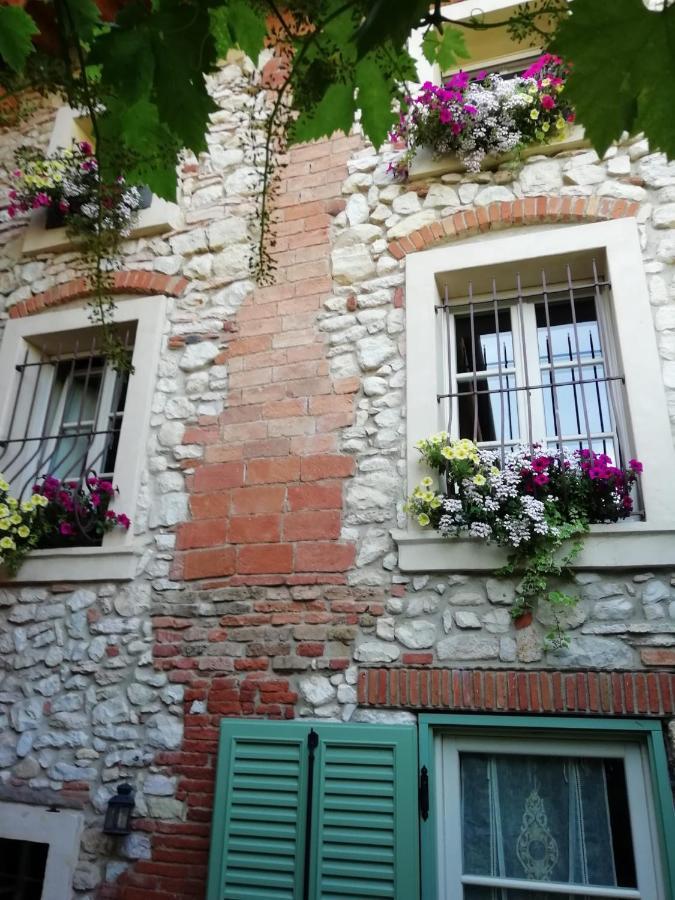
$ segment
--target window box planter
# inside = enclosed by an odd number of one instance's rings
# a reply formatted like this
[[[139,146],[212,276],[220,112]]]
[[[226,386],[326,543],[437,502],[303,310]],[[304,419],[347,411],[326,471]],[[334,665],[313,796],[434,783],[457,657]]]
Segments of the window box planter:
[[[490,155],[485,158],[481,167],[483,171],[491,171],[506,163],[535,156],[551,156],[564,152],[568,152],[590,147],[590,144],[581,125],[572,125],[561,138],[544,144],[533,144],[526,147],[519,152],[500,155]],[[447,173],[467,174],[467,180],[471,180],[473,176],[468,172],[460,159],[454,154],[435,156],[429,148],[423,147],[418,149],[410,165],[408,180],[413,181],[440,176]]]

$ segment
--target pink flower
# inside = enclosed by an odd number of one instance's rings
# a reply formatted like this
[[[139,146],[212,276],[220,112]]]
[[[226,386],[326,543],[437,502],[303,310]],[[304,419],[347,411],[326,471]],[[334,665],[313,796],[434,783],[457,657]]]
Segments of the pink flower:
[[[17,194],[16,190],[10,190],[8,194],[8,196],[10,200],[14,200],[17,198]]]
[[[631,470],[635,473],[639,474],[643,472],[643,464],[636,459],[631,459],[629,462],[629,466]]]
[[[93,152],[93,148],[91,144],[87,141],[80,141],[78,146],[82,153],[86,156],[91,156]]]
[[[546,94],[541,97],[541,104],[544,109],[549,110],[553,109],[556,105],[553,97],[547,94]]]
[[[452,115],[449,109],[442,107],[439,112],[439,119],[442,124],[449,124],[452,120]]]
[[[117,524],[124,528],[126,531],[130,526],[131,522],[129,518],[124,514],[122,513],[117,515]]]
[[[533,479],[534,483],[538,486],[545,486],[549,481],[549,477],[545,474],[541,473],[536,475],[535,475]]]
[[[64,199],[61,199],[58,204],[58,208],[61,213],[67,213],[70,209],[68,201]]]
[[[59,526],[59,531],[61,535],[66,536],[72,536],[75,532],[73,527],[70,523],[66,522],[61,522]]]
[[[16,216],[17,212],[17,207],[13,204],[11,204],[8,208],[8,214],[10,218],[14,218]]]

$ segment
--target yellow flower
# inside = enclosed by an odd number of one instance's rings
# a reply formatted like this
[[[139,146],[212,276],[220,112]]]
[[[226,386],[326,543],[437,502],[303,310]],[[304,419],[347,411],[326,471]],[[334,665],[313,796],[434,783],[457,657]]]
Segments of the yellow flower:
[[[441,499],[438,497],[434,497],[434,498],[430,503],[431,508],[434,509],[438,509],[441,505]]]
[[[532,94],[536,94],[538,89],[537,88],[536,84],[532,84],[528,89],[529,93]]]
[[[500,474],[500,470],[497,466],[492,466],[490,469],[490,474],[494,476],[496,476]]]
[[[21,503],[21,510],[24,512],[31,512],[34,508],[34,504],[30,499]],[[0,516],[2,513],[0,509]]]
[[[421,485],[425,487],[430,487],[433,483],[433,479],[429,476],[425,476],[421,481]]]
[[[11,497],[10,497],[8,498],[7,499],[7,504],[10,508],[15,509],[19,506],[18,502],[15,498]]]
[[[0,521],[0,530],[5,531],[9,530],[10,526],[10,522],[8,518],[1,518]]]
[[[479,473],[472,478],[473,483],[477,486],[483,486],[486,482],[485,476]]]
[[[455,452],[455,458],[459,460],[463,460],[468,458],[468,452],[462,446]]]
[[[548,122],[544,122],[543,124],[542,122],[541,128],[543,132],[548,132],[550,128],[550,124]]]
[[[16,549],[16,545],[13,539],[9,537],[5,537],[0,540],[0,549],[11,550]]]
[[[21,538],[27,538],[30,534],[30,529],[26,526],[25,525],[18,528],[17,533]]]
[[[450,446],[446,446],[441,449],[441,454],[445,459],[450,460],[454,459],[456,456],[456,451]]]
[[[532,109],[530,113],[530,118],[534,120],[538,119],[539,115],[539,111],[536,109]]]
[[[562,131],[565,127],[565,123],[564,119],[561,117],[557,119],[556,124],[556,128]]]
[[[417,521],[420,526],[426,526],[430,523],[430,519],[428,515],[424,513],[422,513],[417,516]],[[2,545],[2,541],[0,541],[0,546]]]
[[[48,502],[47,498],[42,495],[38,494],[33,494],[30,499],[34,504],[36,506],[44,507],[48,505],[49,500]]]
[[[541,85],[541,86],[545,88],[550,86],[551,82],[550,78],[546,78],[542,80]]]
[[[559,84],[555,86],[555,91],[558,93],[562,92],[564,89],[564,84]]]
[[[422,498],[425,502],[430,503],[434,499],[434,495],[433,492],[428,491],[430,492],[425,492],[422,497]]]
[[[0,490],[4,491],[8,491],[10,486],[9,485],[4,479],[0,478]]]
[[[9,508],[4,504],[0,504],[0,517],[5,517],[9,515]]]
[[[21,525],[22,521],[22,517],[18,514],[14,513],[16,514],[11,515],[9,520],[12,525]]]

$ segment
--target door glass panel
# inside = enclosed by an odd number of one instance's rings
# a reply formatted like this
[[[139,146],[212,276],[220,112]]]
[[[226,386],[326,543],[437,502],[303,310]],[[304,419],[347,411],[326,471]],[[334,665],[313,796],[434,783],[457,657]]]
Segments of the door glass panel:
[[[489,887],[467,886],[464,889],[464,900],[604,900],[602,896],[595,895],[591,898],[586,895],[555,893],[539,890],[529,891]],[[608,894],[606,900],[612,900]]]
[[[636,877],[623,761],[615,759],[473,754],[460,754],[463,869],[465,874],[519,879],[545,883],[550,882],[595,886],[636,888]],[[482,900],[492,894],[466,894],[472,900]],[[521,900],[520,893],[516,892],[506,900]],[[527,900],[532,900],[533,894],[527,892]]]

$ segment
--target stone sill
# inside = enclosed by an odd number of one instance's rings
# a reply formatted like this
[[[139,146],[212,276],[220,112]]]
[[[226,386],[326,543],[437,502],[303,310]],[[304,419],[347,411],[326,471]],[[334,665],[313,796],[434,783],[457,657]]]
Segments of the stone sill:
[[[503,163],[536,155],[549,156],[565,151],[571,151],[591,146],[590,142],[586,139],[583,127],[575,124],[564,137],[548,144],[533,144],[516,153],[485,157],[481,170],[493,170]],[[440,176],[447,173],[459,173],[467,175],[467,179],[471,181],[471,176],[456,155],[447,154],[435,159],[428,148],[419,148],[410,165],[408,181]]]
[[[589,534],[583,540],[583,549],[570,568],[595,570],[675,567],[675,530],[650,526],[645,522],[630,521],[609,525],[591,525]],[[487,545],[481,539],[465,538],[443,538],[439,534],[410,529],[394,529],[391,533],[398,546],[399,567],[402,572],[492,572],[507,563],[506,551],[494,545]]]
[[[65,227],[50,229],[45,228],[46,210],[42,209],[32,213],[25,234],[22,249],[24,255],[31,256],[45,252],[61,252],[74,249],[77,245],[67,234]],[[174,229],[180,225],[180,212],[178,206],[154,195],[151,204],[147,209],[140,210],[137,221],[128,238],[129,240],[160,234]]]
[[[28,555],[16,576],[12,577],[3,575],[3,571],[0,567],[0,583],[10,584],[31,583],[102,581],[130,581],[135,577],[137,565],[142,550],[140,546],[118,547],[113,548],[99,547],[81,547],[35,550]]]

